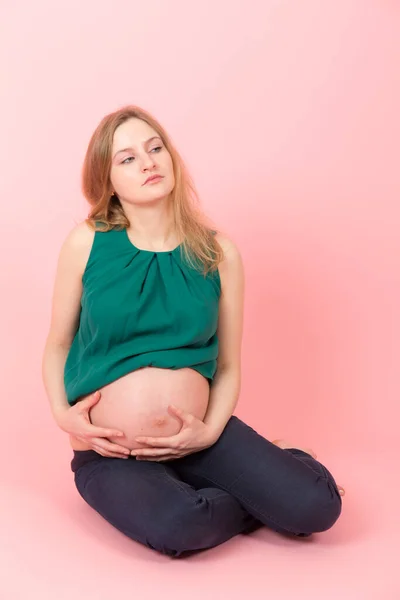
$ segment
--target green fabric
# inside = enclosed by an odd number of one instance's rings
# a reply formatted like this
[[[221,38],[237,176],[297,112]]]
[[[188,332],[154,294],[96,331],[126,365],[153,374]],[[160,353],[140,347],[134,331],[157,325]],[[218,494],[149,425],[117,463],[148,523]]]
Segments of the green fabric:
[[[218,270],[206,275],[190,266],[184,260],[181,245],[171,251],[157,252],[139,249],[132,244],[125,229],[114,229],[107,232],[96,231],[89,258],[82,279],[83,287],[79,325],[65,363],[64,382],[68,402],[72,405],[82,396],[91,393],[130,372],[145,366],[173,369],[188,367],[195,369],[211,382],[216,372],[218,351],[217,325],[221,283]]]

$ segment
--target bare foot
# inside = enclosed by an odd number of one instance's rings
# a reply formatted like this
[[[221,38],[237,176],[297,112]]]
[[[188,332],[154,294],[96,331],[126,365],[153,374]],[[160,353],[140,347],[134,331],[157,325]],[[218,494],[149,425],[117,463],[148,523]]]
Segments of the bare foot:
[[[272,443],[283,449],[293,448],[297,448],[309,454],[316,460],[317,456],[315,452],[309,448],[307,448],[296,446],[282,439],[278,439],[273,441],[272,442]],[[345,491],[343,487],[338,485],[338,489],[341,496],[345,496]]]

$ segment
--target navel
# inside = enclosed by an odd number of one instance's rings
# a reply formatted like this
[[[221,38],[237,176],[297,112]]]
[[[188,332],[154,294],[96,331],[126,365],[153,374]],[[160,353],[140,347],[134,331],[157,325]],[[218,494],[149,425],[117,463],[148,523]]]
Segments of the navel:
[[[162,428],[167,422],[167,418],[165,417],[158,417],[153,420],[154,427]]]

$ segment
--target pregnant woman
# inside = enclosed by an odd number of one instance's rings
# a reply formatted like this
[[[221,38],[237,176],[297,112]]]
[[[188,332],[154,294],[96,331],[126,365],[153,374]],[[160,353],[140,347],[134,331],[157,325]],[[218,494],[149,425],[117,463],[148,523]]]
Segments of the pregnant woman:
[[[308,448],[297,448],[283,440],[268,441],[233,414],[240,393],[244,276],[240,252],[232,240],[209,227],[197,205],[195,189],[180,156],[162,125],[146,111],[129,105],[104,117],[90,139],[83,167],[83,191],[92,208],[88,218],[70,231],[61,248],[55,279],[50,326],[43,357],[43,381],[56,424],[68,434],[73,453],[71,467],[78,492],[87,503],[122,533],[154,550],[173,557],[216,546],[238,534],[252,531],[264,525],[286,535],[305,536],[330,529],[341,513],[343,488],[338,487],[331,473]]]

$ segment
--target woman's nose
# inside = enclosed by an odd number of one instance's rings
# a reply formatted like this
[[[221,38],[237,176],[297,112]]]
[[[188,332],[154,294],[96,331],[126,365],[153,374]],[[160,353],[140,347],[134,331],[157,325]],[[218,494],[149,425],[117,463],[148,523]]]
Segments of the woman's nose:
[[[147,156],[142,159],[142,163],[141,164],[142,170],[151,168],[154,166],[155,162],[152,156]]]

